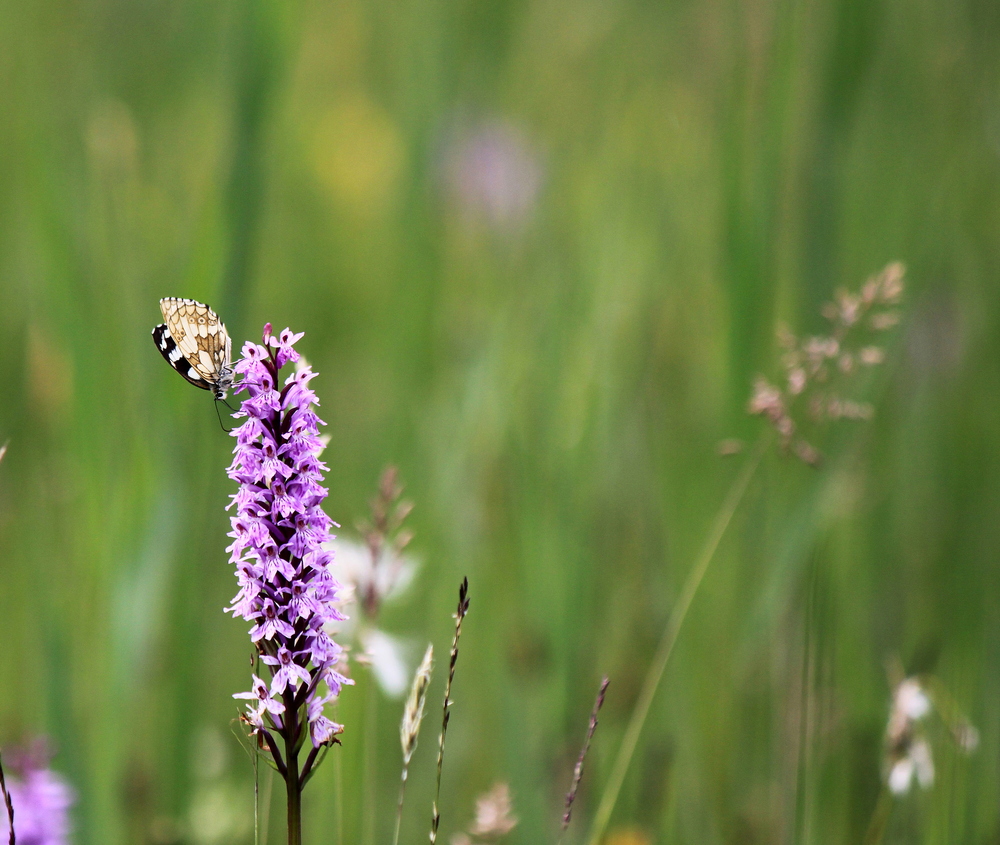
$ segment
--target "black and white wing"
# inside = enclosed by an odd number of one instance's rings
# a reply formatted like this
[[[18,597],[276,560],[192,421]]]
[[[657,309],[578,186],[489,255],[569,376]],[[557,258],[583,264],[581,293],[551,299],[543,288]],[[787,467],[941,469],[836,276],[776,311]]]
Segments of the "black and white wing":
[[[159,301],[165,322],[155,327],[152,332],[155,345],[169,364],[189,382],[200,388],[212,391],[217,399],[223,399],[232,383],[231,352],[231,340],[224,325],[213,310],[205,304],[190,299],[164,298]]]

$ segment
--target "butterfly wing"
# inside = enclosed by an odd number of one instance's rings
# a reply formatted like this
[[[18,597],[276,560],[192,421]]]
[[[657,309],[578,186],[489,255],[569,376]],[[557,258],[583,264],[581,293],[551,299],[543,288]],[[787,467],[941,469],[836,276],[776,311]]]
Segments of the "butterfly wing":
[[[191,366],[174,340],[166,324],[161,324],[154,327],[152,334],[155,345],[170,365],[188,381],[198,387],[207,390],[213,390],[213,384],[202,378]]]
[[[230,372],[231,340],[217,314],[208,306],[190,299],[164,298],[159,301],[167,330],[191,370],[191,375],[180,374],[201,388],[200,381],[208,384],[210,389],[219,383],[220,379]]]

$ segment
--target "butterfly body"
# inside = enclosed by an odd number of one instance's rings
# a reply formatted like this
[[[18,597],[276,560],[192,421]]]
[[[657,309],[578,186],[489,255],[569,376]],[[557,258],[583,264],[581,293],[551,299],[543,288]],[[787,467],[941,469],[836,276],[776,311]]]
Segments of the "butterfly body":
[[[165,298],[160,300],[161,311],[165,322],[153,328],[152,334],[155,345],[166,360],[182,377],[199,388],[211,391],[217,400],[224,400],[233,382],[233,371],[231,363],[231,339],[217,314],[207,305],[190,299]]]

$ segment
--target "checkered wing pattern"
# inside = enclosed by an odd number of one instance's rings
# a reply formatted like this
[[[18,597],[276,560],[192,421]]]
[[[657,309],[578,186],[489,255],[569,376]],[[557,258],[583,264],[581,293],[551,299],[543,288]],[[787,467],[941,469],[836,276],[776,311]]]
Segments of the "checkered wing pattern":
[[[159,301],[165,323],[155,327],[153,331],[154,343],[168,363],[188,381],[200,388],[212,391],[217,399],[223,399],[232,383],[231,352],[231,340],[223,324],[213,310],[205,304],[190,299],[164,298]]]

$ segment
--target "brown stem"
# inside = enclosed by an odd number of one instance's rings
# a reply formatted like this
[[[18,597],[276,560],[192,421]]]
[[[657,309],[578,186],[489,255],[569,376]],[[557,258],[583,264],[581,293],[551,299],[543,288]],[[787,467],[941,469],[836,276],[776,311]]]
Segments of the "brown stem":
[[[289,747],[288,756],[290,766],[289,775],[286,779],[287,809],[288,845],[301,845],[301,788],[297,774],[297,751]]]
[[[565,798],[565,808],[561,826],[560,841],[570,823],[573,806],[582,776],[585,759],[598,724],[598,714],[603,704],[606,691],[609,684],[609,678],[604,675],[590,717],[585,741],[578,758],[574,771],[571,786]]]
[[[10,795],[6,785],[2,763],[0,761],[0,788],[6,809],[9,825],[9,845],[15,845],[14,811]],[[0,451],[0,458],[2,458],[2,451]],[[4,449],[7,447],[5,443]]]
[[[285,748],[286,771],[284,776],[286,784],[288,845],[301,845],[301,799],[302,785],[299,774],[299,738],[300,726],[298,720],[298,711],[290,707],[294,698],[294,691],[286,690],[284,697],[286,704],[285,719],[282,732]]]

